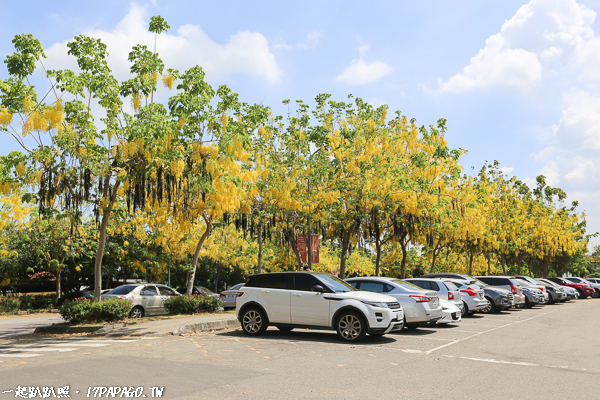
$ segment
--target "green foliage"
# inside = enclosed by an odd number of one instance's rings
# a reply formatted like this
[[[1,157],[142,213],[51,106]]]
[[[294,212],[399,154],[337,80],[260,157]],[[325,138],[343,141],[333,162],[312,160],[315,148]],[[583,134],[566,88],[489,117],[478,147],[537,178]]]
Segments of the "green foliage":
[[[169,314],[188,314],[204,312],[216,312],[221,306],[221,301],[213,296],[201,295],[183,295],[170,298],[165,301],[164,305]]]
[[[109,299],[98,302],[88,299],[82,299],[67,300],[61,308],[60,313],[63,319],[75,324],[102,321],[111,322],[121,320],[127,317],[133,305],[132,300],[120,299]]]
[[[19,297],[11,296],[0,296],[0,312],[15,312],[19,310],[20,308],[21,301],[20,301]]]
[[[38,310],[39,309],[51,309],[55,307],[57,299],[56,294],[52,293],[53,294],[43,294],[31,296],[28,309]],[[22,300],[23,302],[23,296],[21,296]]]

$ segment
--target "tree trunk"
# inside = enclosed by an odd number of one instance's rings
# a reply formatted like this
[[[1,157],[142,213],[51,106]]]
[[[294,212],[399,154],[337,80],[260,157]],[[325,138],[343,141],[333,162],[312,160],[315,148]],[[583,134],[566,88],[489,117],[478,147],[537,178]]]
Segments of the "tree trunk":
[[[294,227],[292,226],[293,227],[285,229],[288,242],[296,258],[296,261],[298,266],[298,270],[302,270],[302,266],[303,266],[299,250],[298,249],[297,239],[295,233]]]
[[[262,227],[263,223],[262,220],[260,220],[257,227],[258,241],[258,252],[257,269],[257,273],[260,274],[262,273],[262,266],[263,252],[262,231]]]
[[[487,275],[490,276],[491,274],[491,266],[490,255],[488,254],[486,254],[487,262]]]
[[[58,301],[58,300],[61,296],[61,269],[62,268],[58,267],[56,269],[56,285],[57,303]]]
[[[340,279],[345,279],[346,257],[348,251],[350,239],[350,233],[348,230],[344,229],[342,231],[342,246],[340,264],[340,268],[339,275]]]
[[[521,275],[522,261],[522,256],[520,253],[517,259],[518,275]]]
[[[402,242],[401,248],[402,252],[401,267],[400,275],[400,279],[404,279],[406,277],[405,270],[406,269],[407,251],[406,247],[408,244],[407,242],[406,245],[403,243]]]
[[[200,251],[202,248],[203,244],[210,234],[212,227],[212,220],[205,213],[203,216],[206,223],[206,229],[197,244],[194,255],[192,261],[192,269],[188,276],[187,288],[186,292],[187,296],[192,294],[195,277],[198,261]]]
[[[473,252],[470,252],[468,266],[468,275],[472,275],[472,269],[474,254]]]
[[[379,276],[380,274],[380,268],[381,248],[381,244],[379,238],[377,238],[375,239],[376,249],[376,257],[375,264],[376,262],[375,268],[376,266],[375,272],[375,276]]]
[[[95,261],[94,270],[94,296],[96,301],[99,301],[102,288],[101,273],[103,254],[105,246],[107,227],[113,206],[117,196],[118,189],[120,185],[120,181],[116,181],[114,185],[109,205],[103,210],[100,231],[98,248]],[[111,175],[108,175],[105,179],[104,184],[103,199],[107,197],[108,193]]]
[[[441,250],[439,246],[438,246],[433,250],[432,261],[430,271],[430,273],[434,273],[434,271],[436,260],[438,255]]]
[[[505,275],[507,274],[506,272],[505,259],[505,255],[503,252],[501,255],[501,265],[503,270],[503,274]]]
[[[218,264],[219,265],[215,281],[215,287],[214,292],[217,293],[218,293],[218,285],[219,277],[222,267],[222,265],[220,261]]]

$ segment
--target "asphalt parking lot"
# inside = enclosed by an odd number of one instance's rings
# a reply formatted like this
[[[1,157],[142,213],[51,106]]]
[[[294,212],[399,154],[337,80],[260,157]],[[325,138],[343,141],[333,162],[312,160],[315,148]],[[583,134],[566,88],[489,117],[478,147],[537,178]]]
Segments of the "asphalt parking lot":
[[[479,399],[533,398],[537,399],[594,398],[595,388],[592,382],[600,376],[599,316],[600,300],[589,299],[560,304],[464,318],[461,323],[450,326],[427,327],[378,338],[367,338],[362,344],[342,344],[333,332],[299,330],[283,333],[271,327],[262,338],[245,337],[239,329],[179,337],[131,338],[112,339],[88,337],[35,338],[29,337],[0,340],[0,393],[15,386],[69,385],[80,394],[71,393],[71,398],[84,398],[88,387],[106,386],[165,387],[164,398],[175,399],[251,399],[311,398],[318,399],[372,398]],[[0,394],[0,400],[14,398],[14,393]]]

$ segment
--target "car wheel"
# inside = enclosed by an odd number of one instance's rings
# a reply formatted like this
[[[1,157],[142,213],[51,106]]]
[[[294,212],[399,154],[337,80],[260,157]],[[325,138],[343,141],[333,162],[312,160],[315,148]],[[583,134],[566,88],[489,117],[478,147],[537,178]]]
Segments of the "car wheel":
[[[136,306],[130,311],[129,316],[131,318],[143,318],[145,313],[143,307],[139,306]]]
[[[367,326],[363,317],[356,312],[352,311],[342,312],[341,316],[337,319],[336,328],[336,332],[341,339],[345,341],[354,342],[362,340],[365,336],[367,332]]]
[[[281,331],[284,332],[288,332],[293,330],[295,328],[291,327],[287,327],[280,326],[276,327]]]
[[[524,307],[527,308],[532,308],[533,306],[528,299],[527,297],[525,300],[525,303]]]
[[[407,330],[414,330],[420,327],[422,325],[419,323],[407,323],[406,318],[404,318],[404,326],[403,328]]]
[[[470,312],[468,307],[466,303],[463,300],[463,310],[464,308],[463,316],[467,316],[472,315],[472,312]]]
[[[244,311],[242,318],[242,329],[245,334],[252,336],[256,336],[260,335],[264,333],[268,326],[268,322],[266,317],[263,311],[258,308],[253,307]]]
[[[488,306],[481,310],[481,312],[486,313],[494,313],[496,312],[496,308],[494,302],[490,297],[486,297],[486,299],[488,302],[489,303]]]
[[[596,298],[600,297],[600,291],[597,289],[596,288],[592,294],[592,298]]]

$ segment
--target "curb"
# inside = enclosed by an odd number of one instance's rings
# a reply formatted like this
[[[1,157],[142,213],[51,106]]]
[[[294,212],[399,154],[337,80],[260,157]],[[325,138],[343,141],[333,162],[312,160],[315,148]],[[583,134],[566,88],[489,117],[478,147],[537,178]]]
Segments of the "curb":
[[[34,330],[33,334],[40,333],[55,334],[78,333],[89,333],[94,332],[102,328],[102,326],[46,326],[44,327],[38,327]]]
[[[117,328],[121,328],[132,325],[136,325],[135,321],[134,323],[118,323],[107,325],[76,326],[51,326],[41,327],[35,328],[34,333],[60,334],[73,333],[101,333]]]
[[[21,315],[36,314],[55,313],[59,313],[59,309],[42,309],[38,310],[19,311],[11,312],[0,312],[0,316]]]
[[[119,323],[107,325],[103,325],[93,332],[98,334],[106,332],[114,329],[127,327],[128,326],[135,325],[138,323],[136,322],[131,322],[127,323]]]
[[[230,319],[221,320],[205,322],[194,324],[189,324],[181,326],[171,333],[171,335],[178,336],[191,333],[211,331],[212,330],[219,330],[235,328],[239,327],[239,321],[234,318]]]

